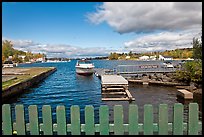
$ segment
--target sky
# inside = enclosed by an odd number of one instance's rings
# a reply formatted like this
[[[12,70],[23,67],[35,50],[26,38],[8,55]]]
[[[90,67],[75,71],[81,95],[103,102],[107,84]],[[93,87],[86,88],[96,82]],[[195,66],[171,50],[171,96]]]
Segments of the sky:
[[[131,51],[138,53],[171,50],[179,48],[192,48],[192,43],[193,37],[199,38],[202,34],[202,2],[2,2],[2,40],[11,40],[15,49],[26,51],[30,51],[34,53],[45,53],[49,57],[59,57],[78,58],[107,56],[112,52],[120,53],[125,52],[127,53]]]

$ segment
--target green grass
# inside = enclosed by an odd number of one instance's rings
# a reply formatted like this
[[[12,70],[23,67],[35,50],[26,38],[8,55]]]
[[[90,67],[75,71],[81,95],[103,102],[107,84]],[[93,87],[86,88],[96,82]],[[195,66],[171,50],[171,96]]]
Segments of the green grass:
[[[29,70],[24,71],[24,73],[28,73],[31,75],[14,75],[18,78],[17,79],[7,80],[9,81],[2,82],[2,90],[3,90],[20,82],[25,81],[31,78],[35,75],[38,75],[44,72],[48,72],[47,71],[52,69],[53,68],[43,67],[38,67],[34,68],[29,68]],[[28,69],[27,67],[26,69]]]

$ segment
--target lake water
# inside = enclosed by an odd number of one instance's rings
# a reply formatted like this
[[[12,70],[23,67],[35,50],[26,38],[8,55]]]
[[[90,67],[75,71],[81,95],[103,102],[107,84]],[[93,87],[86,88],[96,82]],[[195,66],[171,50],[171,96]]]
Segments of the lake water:
[[[127,123],[128,119],[128,105],[131,104],[127,101],[101,101],[101,90],[100,79],[94,75],[90,76],[81,76],[76,74],[75,69],[76,60],[72,60],[71,62],[53,63],[39,63],[19,65],[19,67],[56,67],[57,71],[48,77],[40,83],[29,89],[25,93],[6,102],[7,103],[11,104],[12,113],[15,110],[14,106],[18,104],[23,104],[25,108],[25,115],[26,121],[28,121],[28,105],[37,105],[39,113],[39,121],[42,122],[42,114],[41,110],[43,105],[51,105],[52,109],[53,119],[54,124],[56,121],[56,107],[59,105],[64,105],[66,110],[66,114],[67,122],[70,123],[70,109],[71,105],[80,105],[80,115],[81,123],[84,123],[84,107],[87,105],[92,105],[94,108],[95,119],[95,123],[98,123],[98,113],[100,105],[108,105],[110,113],[110,123],[113,123],[113,105],[123,105],[124,117],[124,122]],[[143,122],[143,108],[145,104],[153,104],[154,122],[158,122],[158,110],[159,104],[168,104],[169,109],[169,122],[172,122],[173,111],[172,111],[174,103],[180,102],[176,96],[176,91],[177,91],[175,87],[153,86],[146,86],[134,84],[129,84],[129,90],[135,99],[136,100],[130,103],[137,104],[139,111],[139,122]],[[93,60],[96,68],[105,68],[112,69],[119,65],[132,65],[148,63],[162,63],[159,61],[148,62],[138,61],[119,61],[97,60]],[[187,111],[188,105],[185,105],[184,116],[184,120],[187,121]],[[15,120],[14,114],[12,116]]]

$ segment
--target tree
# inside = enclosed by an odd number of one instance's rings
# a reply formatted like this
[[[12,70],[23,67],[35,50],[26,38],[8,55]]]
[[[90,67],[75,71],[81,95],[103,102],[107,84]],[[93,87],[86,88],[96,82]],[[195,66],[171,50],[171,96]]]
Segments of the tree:
[[[197,39],[199,38],[193,38],[193,58],[196,59],[201,59],[202,61],[202,42]],[[201,38],[202,40],[202,37]]]
[[[193,61],[187,62],[183,65],[183,69],[178,71],[176,71],[176,75],[175,78],[180,81],[187,82],[185,83],[195,82],[199,84],[202,82],[202,64],[201,60],[196,60],[198,61]]]
[[[133,54],[131,50],[128,55],[129,55],[131,58]]]
[[[118,54],[114,52],[115,53],[111,53],[109,57],[110,60],[117,60],[119,56]]]
[[[3,40],[2,51],[2,56],[5,56],[3,57],[8,58],[9,56],[13,56],[14,52],[13,43],[12,45],[11,41],[5,40],[4,42]]]

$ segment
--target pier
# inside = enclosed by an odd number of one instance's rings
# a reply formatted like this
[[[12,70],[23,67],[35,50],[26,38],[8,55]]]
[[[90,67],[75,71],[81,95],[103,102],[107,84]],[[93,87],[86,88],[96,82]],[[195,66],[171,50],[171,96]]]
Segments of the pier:
[[[125,78],[120,75],[113,74],[109,73],[110,74],[104,73],[107,72],[107,71],[103,69],[96,69],[95,72],[96,76],[100,77],[101,79],[101,84],[102,100],[105,101],[131,101],[136,99],[132,97],[132,96],[128,89],[128,82]],[[110,71],[108,70],[108,72],[112,72]]]

